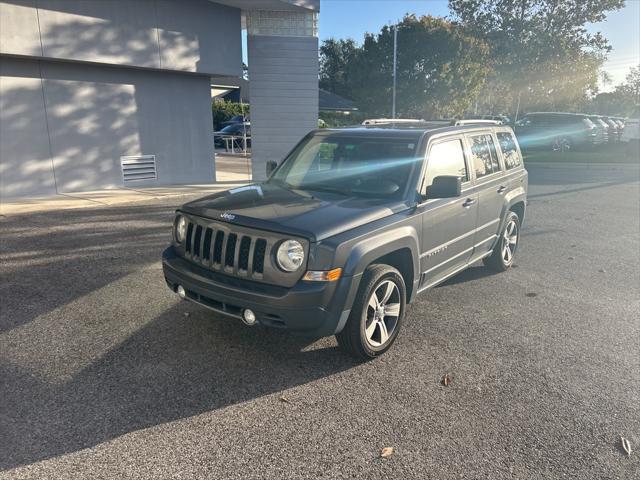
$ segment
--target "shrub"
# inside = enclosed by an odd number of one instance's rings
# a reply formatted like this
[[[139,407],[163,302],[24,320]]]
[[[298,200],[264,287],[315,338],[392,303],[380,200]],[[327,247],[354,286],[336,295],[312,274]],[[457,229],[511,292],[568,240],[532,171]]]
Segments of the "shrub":
[[[212,105],[213,127],[215,131],[219,130],[220,124],[231,119],[233,116],[240,115],[244,115],[248,117],[250,112],[249,104],[233,102],[222,100],[213,100]]]

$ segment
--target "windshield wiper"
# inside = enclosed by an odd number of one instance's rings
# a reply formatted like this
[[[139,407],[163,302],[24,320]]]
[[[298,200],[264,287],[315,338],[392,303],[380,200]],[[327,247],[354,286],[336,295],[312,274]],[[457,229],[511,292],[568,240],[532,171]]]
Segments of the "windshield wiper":
[[[339,195],[350,196],[351,194],[351,189],[340,189],[328,187],[316,184],[310,184],[296,187],[301,190],[308,190],[339,194]]]

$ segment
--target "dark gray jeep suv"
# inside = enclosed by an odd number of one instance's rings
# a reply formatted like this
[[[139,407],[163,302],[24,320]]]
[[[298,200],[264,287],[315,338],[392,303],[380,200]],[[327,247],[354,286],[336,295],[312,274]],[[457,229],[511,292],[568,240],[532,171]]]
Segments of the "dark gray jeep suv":
[[[404,320],[406,307],[419,293],[442,282],[480,259],[490,268],[501,272],[512,265],[525,212],[527,177],[518,145],[511,128],[474,126],[426,128],[350,128],[315,131],[306,136],[277,168],[273,164],[267,181],[223,192],[185,204],[176,213],[172,245],[163,253],[163,269],[168,286],[182,297],[252,325],[256,324],[319,336],[336,335],[341,348],[365,360],[380,355],[392,345]]]

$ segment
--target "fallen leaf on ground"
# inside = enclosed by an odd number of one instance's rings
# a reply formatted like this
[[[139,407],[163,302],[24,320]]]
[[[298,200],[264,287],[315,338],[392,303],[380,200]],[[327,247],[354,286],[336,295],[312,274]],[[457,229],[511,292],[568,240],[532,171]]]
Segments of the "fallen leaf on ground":
[[[380,457],[383,458],[388,458],[392,456],[394,452],[394,448],[392,447],[383,447],[380,453]]]
[[[631,447],[630,443],[626,438],[622,437],[620,437],[622,447],[629,457],[631,454]]]
[[[452,382],[452,378],[449,374],[445,374],[442,379],[441,381],[442,385],[447,386],[449,386]]]

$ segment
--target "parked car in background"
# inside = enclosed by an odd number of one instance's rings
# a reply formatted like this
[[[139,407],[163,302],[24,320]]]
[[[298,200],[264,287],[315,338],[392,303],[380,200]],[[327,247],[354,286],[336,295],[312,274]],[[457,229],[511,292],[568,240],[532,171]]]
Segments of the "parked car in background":
[[[220,124],[220,130],[226,127],[227,126],[231,125],[244,123],[249,121],[249,119],[247,116],[239,115],[235,115],[228,120],[221,123]]]
[[[508,116],[500,114],[485,114],[483,115],[469,115],[465,116],[464,120],[472,120],[476,119],[485,120],[493,120],[498,121],[505,125],[509,125],[512,123],[510,118]]]
[[[608,139],[610,127],[604,120],[597,115],[591,115],[587,118],[593,122],[596,128],[595,131],[596,134],[593,138],[593,145],[600,145],[608,143]]]
[[[622,136],[624,135],[625,125],[625,119],[621,117],[609,117],[611,118],[618,124],[619,128],[619,141],[622,141]]]
[[[620,141],[621,134],[622,132],[617,122],[613,120],[607,116],[601,116],[602,120],[608,124],[610,128],[609,133],[609,143],[616,143]]]
[[[214,146],[218,148],[230,148],[233,141],[233,148],[242,148],[246,137],[247,147],[251,147],[251,131],[250,122],[244,122],[242,123],[237,123],[231,124],[214,133]]]
[[[578,148],[583,148],[594,145],[597,134],[596,127],[587,115],[561,112],[534,112],[526,114],[515,123],[515,131],[522,149],[541,148],[550,148],[556,151],[566,151]]]
[[[640,148],[640,105],[637,105],[631,116],[625,120],[625,125],[621,140],[627,144],[628,153],[637,153]]]

